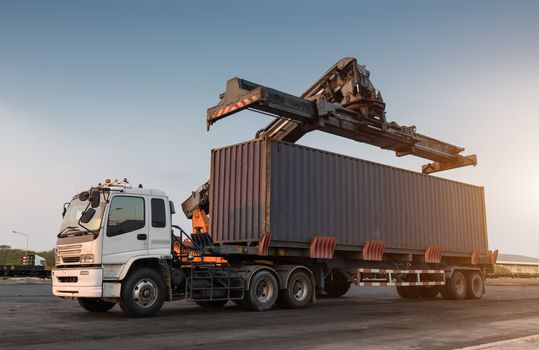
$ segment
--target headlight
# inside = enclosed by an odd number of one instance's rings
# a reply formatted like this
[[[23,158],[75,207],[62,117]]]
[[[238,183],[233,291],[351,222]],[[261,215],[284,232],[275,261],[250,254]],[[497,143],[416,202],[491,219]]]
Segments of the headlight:
[[[93,263],[94,261],[94,256],[92,255],[82,255],[81,258],[81,263]]]

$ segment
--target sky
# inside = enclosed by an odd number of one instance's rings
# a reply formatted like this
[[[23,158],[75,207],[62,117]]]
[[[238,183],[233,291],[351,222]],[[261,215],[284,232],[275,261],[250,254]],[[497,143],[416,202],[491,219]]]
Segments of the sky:
[[[236,76],[294,94],[300,94],[339,59],[350,55],[369,68],[374,86],[381,91],[387,106],[387,119],[406,125],[416,125],[419,132],[466,148],[466,153],[478,154],[479,166],[453,170],[436,175],[485,187],[490,249],[539,257],[539,118],[537,104],[539,100],[539,2],[529,1],[252,1],[248,2],[112,1],[0,1],[0,182],[3,186],[0,204],[0,243],[24,249],[25,238],[12,233],[12,229],[29,234],[29,249],[53,249],[60,222],[62,205],[75,194],[109,178],[127,178],[133,183],[164,190],[178,206],[190,193],[209,178],[210,149],[251,139],[272,118],[246,111],[217,123],[208,133],[205,128],[206,109],[215,105],[228,79]],[[416,171],[426,162],[411,156],[397,159],[392,152],[316,131],[303,137],[298,143]],[[173,220],[189,230],[190,224],[180,211]]]

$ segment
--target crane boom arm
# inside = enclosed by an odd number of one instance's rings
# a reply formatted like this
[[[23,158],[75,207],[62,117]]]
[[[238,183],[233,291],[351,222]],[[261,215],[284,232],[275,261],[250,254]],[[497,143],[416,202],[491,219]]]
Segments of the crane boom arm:
[[[359,88],[357,81],[347,80],[356,88],[349,88],[348,91],[357,90],[356,96],[342,95],[345,83],[330,85],[336,81],[333,67],[325,74],[326,79],[321,79],[299,97],[241,79],[235,78],[228,81],[225,93],[221,95],[221,102],[207,111],[207,128],[219,120],[245,109],[249,109],[277,117],[267,127],[259,131],[256,135],[296,143],[305,133],[315,130],[319,130],[358,141],[395,151],[397,156],[413,155],[434,161],[423,166],[422,171],[427,174],[469,165],[477,165],[476,155],[462,156],[463,148],[417,133],[415,126],[402,126],[394,122],[387,122],[384,110],[385,106],[379,93],[368,83],[364,80]],[[347,62],[357,65],[355,60]]]

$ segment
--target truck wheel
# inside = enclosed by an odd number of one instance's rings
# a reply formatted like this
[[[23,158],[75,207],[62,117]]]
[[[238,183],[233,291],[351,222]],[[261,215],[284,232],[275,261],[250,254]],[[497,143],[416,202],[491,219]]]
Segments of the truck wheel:
[[[162,277],[156,270],[149,268],[140,268],[129,274],[127,278],[123,281],[121,295],[120,306],[124,312],[133,317],[147,317],[155,315],[161,308],[165,299],[165,286]]]
[[[469,299],[479,299],[482,297],[484,286],[483,280],[479,272],[471,271],[466,275],[467,289],[466,297]]]
[[[433,287],[420,287],[419,291],[422,298],[436,298],[440,291],[438,290],[440,289],[435,286]]]
[[[463,273],[459,271],[454,271],[452,277],[448,280],[446,280],[446,285],[441,288],[441,293],[443,298],[447,300],[461,300],[465,299],[467,291],[466,283],[466,279]]]
[[[328,297],[336,298],[345,295],[348,291],[351,285],[349,281],[340,273],[336,273],[333,280],[329,279],[329,278],[325,280],[325,285],[324,289]]]
[[[420,297],[420,289],[416,286],[396,286],[397,294],[398,292],[399,296],[403,298],[416,299]]]
[[[295,271],[290,277],[287,285],[287,289],[281,290],[279,294],[278,303],[283,307],[293,309],[304,307],[306,305],[312,300],[313,290],[313,286],[308,274],[303,271]]]
[[[228,301],[229,300],[209,300],[205,301],[195,301],[196,304],[202,307],[215,308],[223,307]]]
[[[259,311],[265,311],[271,309],[274,305],[278,297],[278,286],[276,278],[269,271],[263,270],[264,271],[259,271],[252,277],[249,289],[246,293],[244,302],[246,307],[249,309]]]
[[[99,298],[78,298],[78,301],[81,307],[90,312],[106,312],[113,308],[115,305],[115,303],[105,301]]]

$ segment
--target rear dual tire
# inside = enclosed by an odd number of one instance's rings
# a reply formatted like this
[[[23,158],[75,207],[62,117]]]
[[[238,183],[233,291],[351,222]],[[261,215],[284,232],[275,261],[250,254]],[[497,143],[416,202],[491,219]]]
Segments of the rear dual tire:
[[[437,287],[413,286],[397,286],[397,293],[403,298],[409,298],[413,299],[422,298],[436,298],[439,292],[444,300],[480,299],[484,290],[484,284],[483,279],[480,273],[476,271],[469,271],[465,273],[461,271],[454,271],[451,278],[447,279],[445,285]]]
[[[243,302],[241,304],[247,309],[255,311],[266,311],[272,308],[277,301],[279,292],[277,280],[273,274],[267,270],[262,270],[255,273],[251,279],[249,288],[246,292]]]
[[[484,282],[482,277],[477,271],[472,271],[466,274],[467,289],[466,297],[469,299],[479,299],[482,297],[484,290]]]
[[[288,280],[287,288],[280,291],[278,302],[279,305],[285,308],[295,309],[303,307],[311,302],[314,291],[313,284],[308,274],[304,271],[297,271],[292,273],[292,274]]]
[[[446,280],[446,285],[441,288],[442,297],[447,300],[478,299],[482,297],[484,286],[483,278],[479,272],[475,271],[469,271],[465,273],[458,271],[454,271],[450,279]]]

